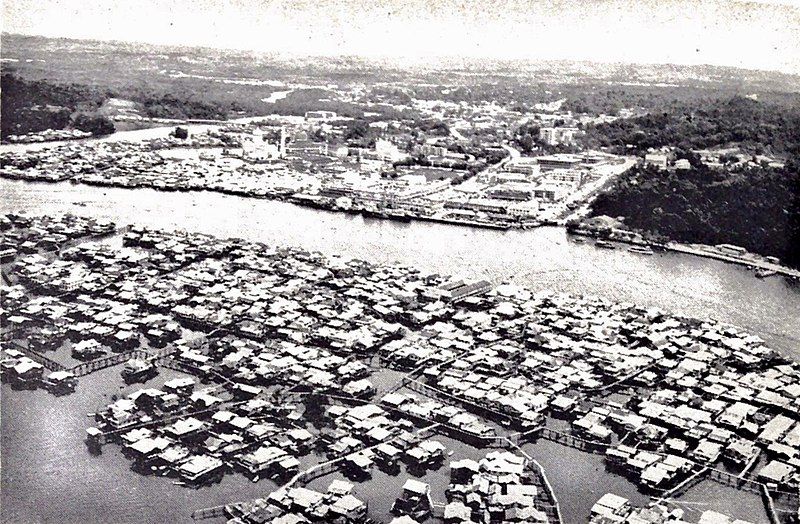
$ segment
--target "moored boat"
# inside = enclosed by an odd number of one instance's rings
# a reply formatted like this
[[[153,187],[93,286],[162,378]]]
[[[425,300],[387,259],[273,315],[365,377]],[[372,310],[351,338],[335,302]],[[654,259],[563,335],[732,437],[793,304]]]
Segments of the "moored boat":
[[[628,250],[635,253],[645,255],[653,255],[653,250],[648,246],[633,246],[628,249]]]

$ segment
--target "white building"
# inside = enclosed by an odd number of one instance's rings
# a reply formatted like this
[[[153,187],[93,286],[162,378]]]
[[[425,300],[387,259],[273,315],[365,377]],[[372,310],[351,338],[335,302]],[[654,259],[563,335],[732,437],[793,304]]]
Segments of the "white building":
[[[542,127],[539,132],[539,139],[549,145],[570,144],[574,142],[574,138],[578,131],[578,129],[573,127]]]
[[[644,158],[645,164],[647,166],[654,166],[660,169],[667,169],[667,155],[663,154],[655,153],[647,153]]]

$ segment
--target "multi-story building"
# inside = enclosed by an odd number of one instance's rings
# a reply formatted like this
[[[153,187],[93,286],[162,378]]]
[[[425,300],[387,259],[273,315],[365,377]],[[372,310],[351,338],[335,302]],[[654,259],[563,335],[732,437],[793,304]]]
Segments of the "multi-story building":
[[[569,192],[570,188],[566,185],[562,184],[547,183],[539,186],[534,189],[534,197],[538,200],[548,202],[556,202],[562,200]]]
[[[487,191],[487,197],[494,198],[505,200],[526,201],[534,199],[534,184],[522,182],[508,182],[494,186]]]
[[[322,121],[336,119],[338,115],[332,111],[325,111],[319,110],[317,111],[307,111],[305,114],[305,119],[308,120]]]
[[[539,139],[549,145],[570,144],[574,142],[574,138],[579,129],[572,127],[545,127],[540,128]]]
[[[547,171],[557,169],[577,169],[584,160],[581,156],[573,154],[555,154],[536,157],[542,171]]]
[[[549,172],[546,176],[546,180],[549,181],[563,183],[571,185],[576,188],[580,187],[582,185],[584,178],[584,172],[580,170],[569,169],[565,170],[561,169],[557,169]]]

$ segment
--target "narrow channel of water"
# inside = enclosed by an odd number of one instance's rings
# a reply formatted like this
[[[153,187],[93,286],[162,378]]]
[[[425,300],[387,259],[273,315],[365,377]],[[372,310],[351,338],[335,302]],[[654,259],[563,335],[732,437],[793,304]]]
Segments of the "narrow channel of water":
[[[186,375],[160,367],[160,374],[143,385],[122,386],[119,365],[82,378],[75,393],[57,398],[44,390],[16,391],[7,384],[2,384],[2,431],[0,437],[2,448],[2,488],[0,492],[3,522],[24,523],[47,523],[112,522],[116,524],[152,522],[190,523],[192,510],[263,496],[275,489],[276,485],[267,479],[254,483],[238,473],[228,473],[220,483],[196,489],[175,485],[171,477],[145,476],[131,470],[131,461],[122,455],[120,446],[113,444],[104,445],[100,455],[92,455],[84,442],[86,428],[94,425],[94,419],[87,416],[110,402],[112,394],[123,395],[144,387],[161,387],[166,380]]]

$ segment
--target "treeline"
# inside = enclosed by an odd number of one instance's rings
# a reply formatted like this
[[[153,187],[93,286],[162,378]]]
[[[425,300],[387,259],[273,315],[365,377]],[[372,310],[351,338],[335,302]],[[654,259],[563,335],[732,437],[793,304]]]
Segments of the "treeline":
[[[234,102],[224,103],[201,100],[191,97],[182,97],[167,93],[156,93],[145,90],[140,90],[132,88],[119,96],[134,101],[141,105],[143,115],[152,118],[191,119],[225,120],[234,112],[241,111],[241,107]]]
[[[778,256],[785,264],[800,268],[800,164],[794,159],[783,168],[754,167],[728,172],[713,170],[702,165],[695,165],[687,171],[665,171],[650,167],[636,167],[625,174],[607,190],[598,195],[592,206],[592,216],[606,215],[613,217],[622,217],[629,228],[662,236],[681,242],[710,244],[731,243],[766,256]]]
[[[704,103],[686,104],[639,117],[586,127],[584,141],[587,147],[609,147],[623,152],[632,150],[638,152],[664,146],[675,146],[685,149],[702,149],[731,144],[741,145],[746,151],[757,154],[800,155],[800,109],[795,106],[762,103],[740,96]]]
[[[3,73],[0,77],[0,88],[2,92],[0,99],[0,110],[2,114],[0,129],[3,139],[12,134],[23,134],[53,129],[73,128],[99,135],[112,133],[114,129],[113,123],[97,112],[109,95],[95,88],[74,84],[56,84],[40,80],[23,80],[10,73]]]
[[[213,119],[222,120],[248,112],[249,108],[232,100],[215,99],[197,91],[181,89],[174,93],[161,91],[146,87],[130,86],[122,90],[69,83],[56,83],[45,80],[30,80],[21,78],[12,72],[3,72],[2,77],[2,94],[0,98],[2,114],[2,137],[6,138],[10,134],[22,134],[50,129],[78,129],[98,135],[114,133],[115,127],[103,105],[112,97],[133,101],[137,110],[143,117],[179,119]]]

